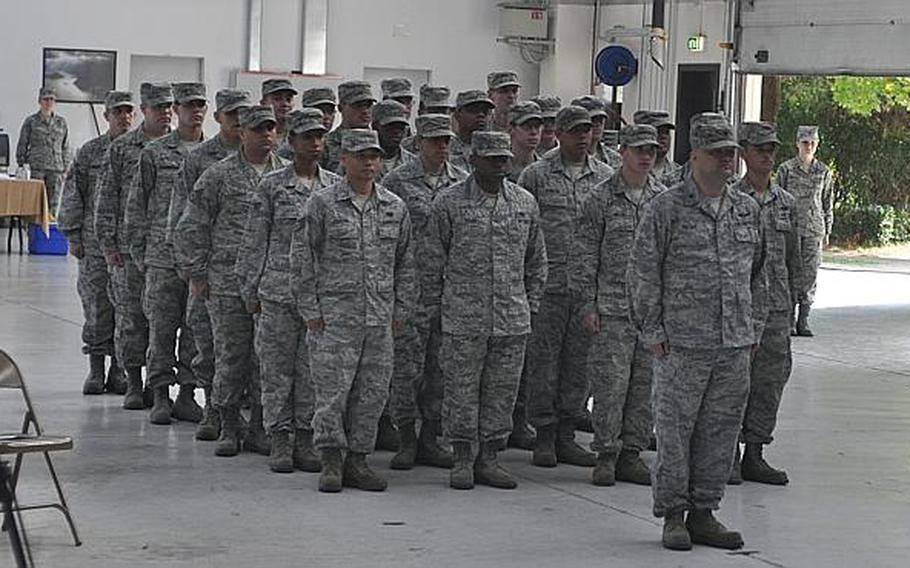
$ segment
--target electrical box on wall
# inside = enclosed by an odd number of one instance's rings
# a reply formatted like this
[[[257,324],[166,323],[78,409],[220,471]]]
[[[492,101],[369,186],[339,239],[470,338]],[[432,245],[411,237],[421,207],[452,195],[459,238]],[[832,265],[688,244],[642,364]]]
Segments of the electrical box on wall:
[[[500,25],[499,36],[506,38],[544,40],[548,39],[548,13],[546,7],[532,4],[500,4]]]

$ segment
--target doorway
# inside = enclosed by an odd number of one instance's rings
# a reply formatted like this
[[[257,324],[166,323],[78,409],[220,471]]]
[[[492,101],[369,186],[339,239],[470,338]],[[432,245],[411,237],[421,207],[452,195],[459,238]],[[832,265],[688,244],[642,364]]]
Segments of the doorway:
[[[701,112],[715,111],[717,107],[720,72],[720,64],[680,64],[678,68],[677,89],[676,123],[674,157],[675,162],[682,164],[688,161],[690,151],[689,136],[689,121],[692,116]]]

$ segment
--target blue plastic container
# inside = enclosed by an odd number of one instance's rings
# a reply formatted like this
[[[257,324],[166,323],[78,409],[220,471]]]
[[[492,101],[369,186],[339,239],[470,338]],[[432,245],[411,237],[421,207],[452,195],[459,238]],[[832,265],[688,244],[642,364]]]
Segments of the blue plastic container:
[[[68,254],[68,242],[66,238],[58,229],[56,223],[49,224],[49,235],[45,235],[40,225],[31,222],[28,227],[28,248],[29,254],[38,255],[62,255],[64,256]]]

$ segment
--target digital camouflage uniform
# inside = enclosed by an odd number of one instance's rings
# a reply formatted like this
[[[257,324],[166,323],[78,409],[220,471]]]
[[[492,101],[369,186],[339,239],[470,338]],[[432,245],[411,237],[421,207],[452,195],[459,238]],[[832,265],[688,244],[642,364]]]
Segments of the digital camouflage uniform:
[[[440,422],[443,396],[443,384],[442,373],[439,367],[439,349],[441,341],[440,321],[436,318],[430,318],[424,295],[418,292],[419,301],[414,315],[407,324],[405,330],[395,337],[395,367],[391,384],[389,406],[395,421],[399,423],[420,418],[430,422]],[[467,173],[446,162],[439,177],[431,180],[427,175],[422,161],[419,159],[394,170],[382,180],[383,186],[403,200],[409,211],[411,222],[417,273],[424,274],[431,253],[429,249],[430,226],[432,202],[440,191],[467,177]]]
[[[750,391],[743,422],[742,441],[746,443],[770,444],[783,391],[792,370],[792,358],[790,332],[790,321],[792,306],[799,292],[799,286],[802,282],[801,269],[799,222],[794,198],[774,182],[766,193],[760,194],[752,187],[747,178],[743,178],[733,187],[753,198],[760,206],[766,230],[766,241],[767,249],[764,267],[768,284],[768,315],[758,350],[752,358]]]
[[[256,350],[260,363],[264,428],[270,431],[311,430],[315,402],[306,341],[307,326],[298,311],[293,293],[290,254],[292,237],[297,226],[302,221],[305,203],[311,194],[336,182],[339,177],[320,168],[310,187],[296,175],[294,163],[262,177],[256,194],[257,200],[247,223],[237,262],[242,296],[245,302],[260,302],[261,309],[256,328]]]
[[[189,149],[175,131],[145,146],[140,155],[138,176],[129,191],[125,216],[126,231],[131,257],[137,266],[141,267],[145,275],[145,286],[143,300],[144,311],[149,325],[149,348],[147,356],[147,376],[149,384],[153,389],[175,383],[174,368],[180,369],[176,376],[181,385],[195,386],[195,379],[190,369],[191,363],[196,354],[193,338],[185,322],[188,291],[187,282],[178,275],[171,246],[167,239],[169,210],[174,189],[179,182],[179,172]]]
[[[759,207],[751,198],[727,185],[716,213],[690,176],[686,182],[653,198],[642,216],[633,246],[629,277],[633,314],[645,346],[668,344],[669,353],[654,360],[652,406],[658,441],[658,456],[652,472],[655,517],[690,509],[718,509],[733,462],[734,451],[749,389],[750,347],[760,339],[766,315],[766,282],[762,266],[764,255],[764,231]]]
[[[55,114],[45,118],[40,111],[27,117],[22,124],[18,139],[16,151],[16,161],[19,166],[29,164],[32,179],[39,179],[44,181],[50,213],[54,214],[58,207],[59,192],[62,188],[64,175],[68,167],[70,159],[70,152],[68,140],[68,127],[66,121],[62,116]]]
[[[547,276],[546,254],[537,204],[528,192],[505,179],[497,195],[488,194],[470,177],[441,192],[434,202],[426,255],[427,271],[422,277],[426,302],[440,309],[442,337],[440,362],[444,376],[443,426],[446,437],[452,442],[468,442],[476,452],[477,444],[492,444],[502,450],[512,429],[512,413],[518,390],[532,314],[537,311]]]
[[[313,424],[315,446],[321,450],[340,448],[359,454],[371,453],[375,444],[378,421],[388,398],[390,381],[393,370],[393,321],[405,321],[411,316],[417,288],[410,218],[404,202],[379,184],[374,184],[373,193],[360,210],[354,201],[355,191],[346,179],[313,194],[307,204],[304,221],[295,233],[292,252],[299,311],[306,321],[322,319],[326,325],[321,332],[307,335],[316,402]]]
[[[652,426],[650,405],[652,358],[646,346],[639,340],[638,331],[632,321],[628,295],[627,272],[636,230],[645,206],[666,188],[649,178],[637,201],[619,171],[595,189],[597,194],[586,209],[584,246],[590,260],[580,267],[585,270],[587,301],[586,313],[599,313],[602,331],[594,336],[589,354],[588,367],[594,398],[593,417],[594,435],[593,450],[616,457],[624,447],[637,452],[648,448]]]
[[[586,301],[579,263],[586,262],[581,245],[584,207],[596,194],[595,187],[613,174],[613,169],[600,161],[587,158],[580,174],[573,180],[566,168],[560,150],[550,152],[541,160],[527,167],[519,179],[519,184],[536,198],[540,212],[542,231],[546,241],[548,265],[549,269],[545,292],[535,316],[529,341],[526,368],[529,394],[528,409],[530,423],[536,428],[562,423],[574,425],[583,415],[589,388],[586,364],[591,337],[582,327],[582,310]]]
[[[209,295],[206,304],[211,320],[214,339],[215,369],[213,396],[216,408],[224,415],[224,411],[237,412],[244,389],[248,387],[252,401],[261,401],[258,362],[253,348],[254,332],[254,318],[247,310],[241,296],[240,281],[235,270],[238,252],[249,216],[257,202],[256,194],[261,175],[247,160],[242,151],[238,151],[208,168],[199,178],[193,188],[184,211],[173,233],[174,247],[179,264],[188,270],[192,279],[208,281]],[[263,174],[283,167],[285,163],[272,153],[267,159]]]
[[[82,331],[83,353],[90,355],[114,356],[114,312],[110,289],[110,279],[106,263],[95,233],[94,220],[94,209],[95,197],[105,163],[105,158],[112,141],[110,134],[106,133],[85,143],[77,152],[74,160],[66,175],[58,218],[58,227],[72,245],[83,246],[84,255],[79,261],[77,289],[82,304],[84,320]]]

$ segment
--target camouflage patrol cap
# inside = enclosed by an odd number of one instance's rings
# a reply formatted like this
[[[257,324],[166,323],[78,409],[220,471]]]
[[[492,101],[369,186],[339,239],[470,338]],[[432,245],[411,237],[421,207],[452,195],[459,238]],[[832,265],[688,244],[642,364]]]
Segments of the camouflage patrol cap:
[[[342,153],[350,154],[362,152],[368,150],[376,150],[381,152],[381,147],[379,143],[377,131],[367,129],[361,129],[348,129],[343,131],[342,138]]]
[[[557,114],[562,106],[562,101],[558,96],[550,95],[539,95],[530,99],[534,102],[537,103],[541,110],[542,117],[546,119],[551,118],[555,118]]]
[[[602,116],[608,116],[606,102],[601,98],[590,95],[586,95],[575,98],[571,102],[571,104],[577,106],[587,109],[589,111],[591,118]]]
[[[277,122],[272,106],[262,105],[252,105],[241,110],[239,114],[239,122],[241,127],[246,128],[255,129],[270,121],[274,126]]]
[[[737,137],[740,144],[748,144],[754,146],[758,146],[772,143],[779,145],[780,141],[777,135],[777,130],[774,124],[766,122],[743,122],[739,127],[737,133]]]
[[[302,94],[300,103],[304,107],[314,107],[327,104],[336,105],[337,103],[337,99],[335,93],[331,88],[325,87],[316,87],[305,90]]]
[[[284,91],[288,91],[295,95],[299,93],[294,87],[289,79],[279,78],[274,78],[272,79],[268,79],[262,82],[261,89],[261,97],[264,98],[268,95],[278,92]]]
[[[175,101],[179,104],[183,104],[195,101],[207,101],[205,84],[196,82],[179,82],[172,85]]]
[[[117,108],[126,106],[133,107],[135,106],[132,99],[132,93],[128,91],[119,91],[113,90],[108,92],[105,96],[104,105],[105,103],[105,110],[111,110]]]
[[[819,130],[818,126],[810,126],[802,125],[798,127],[797,134],[797,141],[819,141]]]
[[[365,101],[370,101],[375,102],[376,100],[372,93],[370,82],[362,81],[347,81],[338,85],[338,98],[341,105],[350,105]]]
[[[396,78],[390,78],[382,80],[380,85],[383,98],[386,99],[402,97],[409,97],[413,98],[414,94],[411,81],[409,79],[402,77],[398,77]]]
[[[417,137],[422,138],[452,137],[456,135],[451,129],[451,119],[449,115],[445,114],[424,114],[416,118],[416,125]]]
[[[392,99],[388,99],[379,102],[371,108],[372,122],[375,125],[384,126],[395,123],[408,124],[407,113],[406,107],[401,103]]]
[[[509,124],[520,125],[532,119],[542,120],[541,110],[538,104],[532,101],[521,101],[510,107],[508,114]]]
[[[39,90],[39,99],[48,99],[48,98],[56,100],[56,94],[52,88],[46,87],[40,87]]]
[[[445,86],[440,86],[422,85],[420,88],[420,101],[425,107],[432,108],[452,108],[451,97],[451,90]]]
[[[249,92],[241,90],[231,89],[221,89],[216,94],[216,112],[221,113],[227,113],[235,111],[243,107],[251,107],[253,103]]]
[[[616,130],[604,130],[604,131],[601,137],[601,142],[609,147],[614,148],[620,144],[620,131]]]
[[[514,86],[520,87],[521,83],[519,82],[517,73],[513,71],[496,71],[488,73],[487,77],[487,84],[488,90],[493,90],[505,87]]]
[[[150,83],[146,82],[141,84],[140,89],[140,99],[142,105],[152,106],[156,106],[164,104],[170,104],[174,102],[173,92],[170,83]]]
[[[711,150],[725,148],[739,148],[732,125],[723,115],[711,112],[705,112],[693,116],[690,120],[690,127],[689,131],[690,145],[693,150]]]
[[[556,117],[556,125],[557,129],[566,132],[580,125],[586,125],[591,126],[592,122],[590,114],[586,108],[575,105],[568,105],[560,110]]]
[[[671,119],[670,115],[667,111],[657,110],[637,110],[633,116],[633,122],[636,124],[648,124],[653,126],[656,128],[667,127],[675,129],[675,125]]]
[[[472,155],[483,157],[494,157],[498,156],[513,157],[511,150],[511,138],[507,133],[496,131],[476,131],[472,134],[471,145],[471,149]]]
[[[659,146],[657,139],[657,131],[654,126],[646,124],[634,124],[623,127],[619,134],[620,146],[627,147]]]
[[[317,130],[323,133],[327,132],[323,121],[325,116],[322,111],[316,108],[304,108],[291,112],[288,119],[288,129],[291,134],[300,134]]]
[[[476,103],[482,103],[489,106],[490,108],[494,108],[495,104],[491,101],[485,92],[480,90],[470,90],[459,92],[456,97],[456,108],[461,109],[468,105]]]

